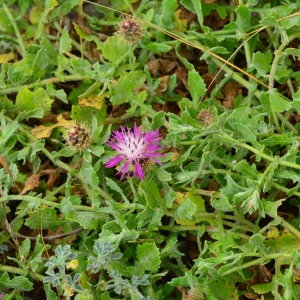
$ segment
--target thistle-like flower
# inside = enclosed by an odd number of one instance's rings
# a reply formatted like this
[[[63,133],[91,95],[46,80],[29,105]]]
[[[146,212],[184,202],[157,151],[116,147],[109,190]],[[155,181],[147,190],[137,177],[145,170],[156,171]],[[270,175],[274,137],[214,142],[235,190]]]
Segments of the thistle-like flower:
[[[91,141],[91,137],[90,130],[83,124],[79,124],[81,123],[74,122],[73,124],[68,126],[64,135],[64,138],[68,146],[74,150],[79,151],[86,149],[89,145]]]
[[[165,155],[157,152],[163,149],[159,144],[161,138],[158,130],[154,131],[145,132],[140,129],[135,123],[134,125],[134,129],[125,129],[125,127],[121,126],[121,131],[114,131],[111,138],[107,143],[110,147],[117,151],[118,155],[111,159],[106,162],[106,167],[109,168],[113,167],[122,162],[122,166],[117,174],[121,173],[121,181],[125,175],[131,176],[133,173],[133,177],[138,176],[141,181],[145,178],[145,174],[143,166],[145,161],[151,160],[161,165],[161,163],[155,158]]]
[[[123,18],[123,19],[119,24],[119,29],[117,33],[122,36],[125,41],[129,44],[136,44],[140,42],[144,34],[142,27],[141,20],[140,22],[138,18],[135,17],[127,16]]]

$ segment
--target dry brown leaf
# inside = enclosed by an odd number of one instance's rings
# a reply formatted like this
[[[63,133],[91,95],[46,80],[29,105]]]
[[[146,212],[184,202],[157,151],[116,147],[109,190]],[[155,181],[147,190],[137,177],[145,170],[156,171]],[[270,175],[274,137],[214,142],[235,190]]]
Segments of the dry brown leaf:
[[[244,295],[249,299],[260,299],[260,296],[258,294],[247,292],[245,292]]]
[[[253,272],[253,276],[247,281],[248,284],[253,285],[261,283],[267,283],[271,281],[273,275],[270,272],[265,266],[259,265],[255,265],[248,268]]]
[[[158,95],[159,97],[163,95],[163,93],[167,90],[169,83],[169,77],[171,77],[167,75],[162,77],[159,85],[156,90],[157,97]]]
[[[155,77],[160,77],[160,76],[168,74],[172,69],[178,65],[178,63],[170,60],[168,59],[162,59],[158,58],[160,59],[154,59],[147,62],[147,65],[149,69],[149,72]]]
[[[239,83],[235,82],[231,82],[227,84],[222,88],[222,92],[225,98],[225,101],[223,101],[223,104],[225,108],[232,109],[234,106],[234,100],[236,96],[242,93],[242,87]]]
[[[37,187],[39,187],[40,183],[40,178],[41,174],[39,173],[34,173],[36,174],[32,174],[28,179],[25,184],[25,186],[22,191],[21,194],[22,195],[26,194],[27,192],[32,190]]]

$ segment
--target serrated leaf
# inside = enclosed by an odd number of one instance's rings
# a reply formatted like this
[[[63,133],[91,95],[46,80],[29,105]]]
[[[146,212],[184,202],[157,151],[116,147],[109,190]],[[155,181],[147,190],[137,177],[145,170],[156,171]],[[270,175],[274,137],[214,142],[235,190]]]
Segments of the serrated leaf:
[[[29,291],[33,290],[33,283],[31,282],[26,278],[22,276],[16,276],[11,279],[10,278],[7,272],[4,272],[0,278],[0,287],[1,287],[7,290],[9,289],[13,289],[21,291]]]
[[[140,185],[140,188],[144,195],[146,201],[150,208],[153,209],[158,206],[162,206],[160,205],[164,204],[164,199],[161,197],[157,186],[153,180],[149,180],[145,179],[147,180],[142,181]]]
[[[107,186],[108,186],[113,190],[119,193],[123,198],[126,202],[130,202],[129,201],[126,197],[123,191],[116,182],[115,182],[111,179],[107,177],[105,177],[106,182]]]
[[[283,112],[289,110],[292,106],[291,102],[289,102],[282,97],[275,89],[272,89],[269,93],[271,109],[275,112]]]
[[[297,137],[293,136],[293,133],[291,132],[287,132],[289,133],[278,134],[274,134],[266,139],[260,141],[260,143],[269,146],[273,146],[278,145],[282,146],[291,144],[297,141]]]
[[[95,212],[74,211],[73,211],[72,212],[68,212],[66,215],[66,219],[69,220],[73,221],[78,223],[86,229],[96,229],[98,228],[99,218],[99,214]]]
[[[65,222],[63,218],[58,218],[56,211],[53,207],[48,207],[47,209],[43,208],[36,209],[36,210],[32,212],[28,218],[26,220],[25,225],[31,228],[32,229],[48,229],[55,230],[60,226],[62,226]]]
[[[262,76],[264,76],[268,74],[270,70],[273,57],[272,53],[269,51],[266,53],[261,53],[260,51],[253,53],[253,60],[252,62],[255,68],[259,73]]]
[[[71,40],[69,36],[68,32],[66,28],[64,28],[61,35],[59,45],[59,52],[60,54],[64,54],[65,52],[69,52],[71,50],[72,46],[71,44]]]
[[[176,211],[176,214],[179,219],[189,219],[191,220],[193,216],[197,209],[196,205],[191,201],[187,198],[186,198],[184,202],[180,205]]]
[[[120,35],[114,35],[109,37],[108,37],[104,43],[102,49],[103,55],[105,58],[111,62],[114,62],[120,59],[120,54],[125,54],[128,50],[130,46],[129,45]]]
[[[87,60],[72,56],[70,59],[71,66],[74,68],[75,72],[82,76],[88,76],[92,77],[96,74],[95,73],[91,68],[91,66],[90,64]]]
[[[25,86],[19,90],[16,100],[15,104],[15,108],[18,113],[24,112],[31,112],[35,110],[36,109],[43,109],[43,116],[47,115],[50,111],[53,101],[46,93],[42,88],[37,89],[36,91],[32,92]]]
[[[136,253],[142,269],[144,270],[148,270],[151,272],[157,272],[160,266],[161,261],[160,256],[159,250],[155,244],[156,243],[145,243],[141,245],[138,245],[137,248]]]

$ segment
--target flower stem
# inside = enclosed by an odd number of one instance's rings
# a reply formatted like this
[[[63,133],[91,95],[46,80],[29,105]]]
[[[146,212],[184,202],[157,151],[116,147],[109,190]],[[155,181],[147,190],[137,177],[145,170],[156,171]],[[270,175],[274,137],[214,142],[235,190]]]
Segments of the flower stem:
[[[19,30],[12,15],[11,15],[10,11],[6,5],[4,1],[2,1],[2,5],[3,9],[5,12],[10,21],[13,28],[17,37],[18,42],[21,49],[21,54],[24,58],[25,52],[26,54],[26,49],[22,38]]]

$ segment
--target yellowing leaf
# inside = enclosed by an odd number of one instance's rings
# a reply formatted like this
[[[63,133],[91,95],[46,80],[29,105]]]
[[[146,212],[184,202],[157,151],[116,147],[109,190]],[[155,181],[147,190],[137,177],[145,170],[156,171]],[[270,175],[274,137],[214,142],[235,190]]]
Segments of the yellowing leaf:
[[[180,18],[180,13],[181,15],[182,11],[183,10],[179,9],[175,12],[174,16],[177,27],[177,31],[178,30],[182,32],[185,32],[187,27],[187,19],[184,19]]]
[[[42,12],[41,11],[39,8],[39,6],[36,6],[32,7],[32,8],[30,12],[29,19],[32,24],[37,24],[39,21],[40,16]]]
[[[5,54],[0,54],[0,63],[4,63],[14,59],[14,53],[12,52]]]
[[[78,103],[82,106],[88,106],[93,107],[97,109],[101,109],[103,105],[104,99],[107,97],[109,97],[109,93],[107,92],[100,96],[90,96],[86,98],[79,98]]]
[[[51,134],[53,129],[57,127],[62,127],[67,128],[73,124],[74,124],[74,121],[72,120],[65,120],[62,115],[59,115],[57,119],[58,122],[55,124],[51,126],[46,126],[42,125],[34,127],[31,131],[32,134],[35,138],[40,139],[49,137]]]
[[[268,232],[267,234],[267,238],[278,238],[280,236],[279,231],[277,227],[271,227]]]
[[[175,203],[182,204],[184,201],[186,197],[186,193],[176,192],[177,198],[176,196]]]

